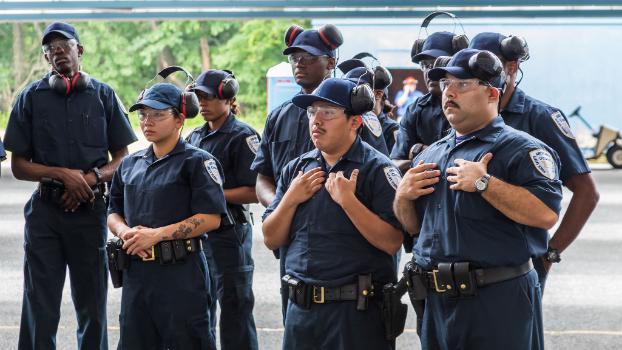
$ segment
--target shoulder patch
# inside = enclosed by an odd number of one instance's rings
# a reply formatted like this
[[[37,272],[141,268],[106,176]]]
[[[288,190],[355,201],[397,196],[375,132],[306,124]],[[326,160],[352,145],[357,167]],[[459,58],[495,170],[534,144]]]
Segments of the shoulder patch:
[[[544,176],[550,179],[556,178],[557,174],[557,166],[554,159],[551,154],[547,151],[543,149],[536,149],[529,152],[530,157],[535,168]]]
[[[220,175],[216,162],[214,159],[209,159],[204,161],[204,165],[208,173],[213,180],[217,183],[222,186],[223,185],[221,176]]]
[[[363,121],[365,125],[372,133],[375,137],[380,137],[382,134],[382,128],[381,124],[376,115],[372,112],[367,112],[362,115]]]
[[[396,190],[398,186],[402,179],[401,174],[398,169],[392,166],[388,166],[383,168],[384,172],[384,173],[387,180],[392,187]]]
[[[575,139],[575,137],[569,124],[565,117],[564,117],[560,111],[557,111],[553,113],[552,112],[551,117],[553,121],[557,127],[562,133],[564,135],[569,138],[574,139]]]
[[[252,135],[246,138],[246,142],[249,148],[253,153],[254,154],[256,154],[260,146],[260,142],[258,137],[256,136],[258,135]]]

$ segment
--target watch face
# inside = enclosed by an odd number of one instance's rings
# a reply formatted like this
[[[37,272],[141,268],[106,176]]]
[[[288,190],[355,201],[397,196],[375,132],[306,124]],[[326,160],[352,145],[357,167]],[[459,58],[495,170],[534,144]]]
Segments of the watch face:
[[[480,179],[478,179],[475,183],[476,190],[481,191],[485,190],[486,188],[486,183]]]

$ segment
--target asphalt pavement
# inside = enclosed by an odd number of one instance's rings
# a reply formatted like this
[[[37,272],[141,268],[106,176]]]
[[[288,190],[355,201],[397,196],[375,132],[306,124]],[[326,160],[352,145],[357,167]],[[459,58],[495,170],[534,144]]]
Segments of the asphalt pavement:
[[[563,255],[563,262],[554,266],[548,280],[543,303],[546,349],[622,349],[622,257],[622,170],[611,170],[604,167],[593,172],[601,197],[599,205],[577,240]],[[23,285],[23,207],[34,189],[36,184],[15,180],[7,171],[5,161],[0,184],[0,349],[17,349]],[[280,349],[283,332],[280,313],[279,281],[278,262],[270,251],[263,246],[260,225],[255,223],[253,254],[255,261],[254,289],[256,304],[254,312],[261,349]],[[57,337],[58,349],[76,349],[76,322],[67,278],[62,305],[62,314]],[[110,287],[108,297],[108,321],[110,350],[116,348],[119,335],[118,320],[121,291]],[[409,306],[409,314],[405,333],[398,338],[397,349],[420,349],[415,329],[413,308]],[[263,209],[257,205],[252,207],[256,218],[260,217]],[[402,264],[411,256],[402,254]],[[569,193],[565,193],[564,206],[568,203]]]

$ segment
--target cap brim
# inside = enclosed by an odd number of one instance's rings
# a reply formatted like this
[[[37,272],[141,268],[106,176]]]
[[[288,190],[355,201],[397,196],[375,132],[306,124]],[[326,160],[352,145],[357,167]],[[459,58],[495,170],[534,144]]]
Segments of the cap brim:
[[[443,50],[437,49],[429,49],[431,50],[426,50],[421,52],[413,57],[412,59],[414,63],[417,63],[422,60],[427,59],[435,59],[439,57],[440,56],[451,56],[451,54]]]
[[[61,35],[68,39],[75,39],[75,37],[71,34],[65,31],[59,30],[55,30],[51,31],[44,36],[41,41],[42,45],[45,44],[47,38],[52,34],[56,33]]]
[[[437,81],[443,78],[448,74],[450,74],[460,79],[469,79],[475,77],[469,72],[461,67],[439,67],[433,69],[428,72],[428,78],[432,80]]]
[[[329,56],[331,55],[324,51],[308,45],[300,45],[298,46],[291,46],[287,48],[283,51],[283,55],[288,55],[296,51],[297,50],[302,50],[307,52],[315,56]]]
[[[309,94],[303,95],[298,95],[293,98],[292,101],[293,104],[300,108],[305,109],[310,106],[315,102],[321,101],[330,103],[347,109],[348,107],[336,101],[330,99],[315,95]]]
[[[217,94],[214,88],[199,85],[195,85],[195,86],[189,90],[194,92],[198,90],[211,96],[217,96]]]
[[[132,112],[141,108],[146,107],[147,107],[158,110],[162,110],[174,107],[170,105],[159,101],[153,100],[141,100],[141,101],[133,105],[129,108],[129,112]]]

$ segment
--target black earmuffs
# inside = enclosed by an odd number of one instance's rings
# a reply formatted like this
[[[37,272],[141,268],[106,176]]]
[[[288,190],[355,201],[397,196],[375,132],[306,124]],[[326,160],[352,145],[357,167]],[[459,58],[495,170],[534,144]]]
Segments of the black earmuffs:
[[[443,15],[447,16],[453,19],[457,24],[458,18],[452,13],[444,11],[435,11],[425,17],[420,27],[418,37],[413,44],[411,51],[411,61],[415,62],[414,61],[415,56],[423,51],[422,49],[425,42],[428,38],[420,38],[421,30],[422,28],[427,32],[427,28],[433,19],[439,16]],[[467,48],[469,44],[469,40],[466,34],[454,34],[452,41],[452,52],[450,52],[452,55],[463,49]]]
[[[179,66],[170,66],[163,69],[159,72],[149,81],[154,81],[159,75],[162,79],[166,79],[172,73],[180,71],[184,72],[187,78],[190,83],[186,85],[183,92],[182,92],[180,104],[177,108],[186,118],[190,119],[196,117],[200,110],[199,100],[195,93],[189,90],[193,88],[194,84],[194,78],[187,70]],[[140,92],[137,102],[141,101],[147,89],[147,87]]]
[[[67,96],[73,91],[82,91],[86,89],[90,81],[90,76],[82,71],[77,72],[71,79],[54,70],[50,71],[52,73],[48,79],[48,83],[51,88],[56,92],[62,95]]]

